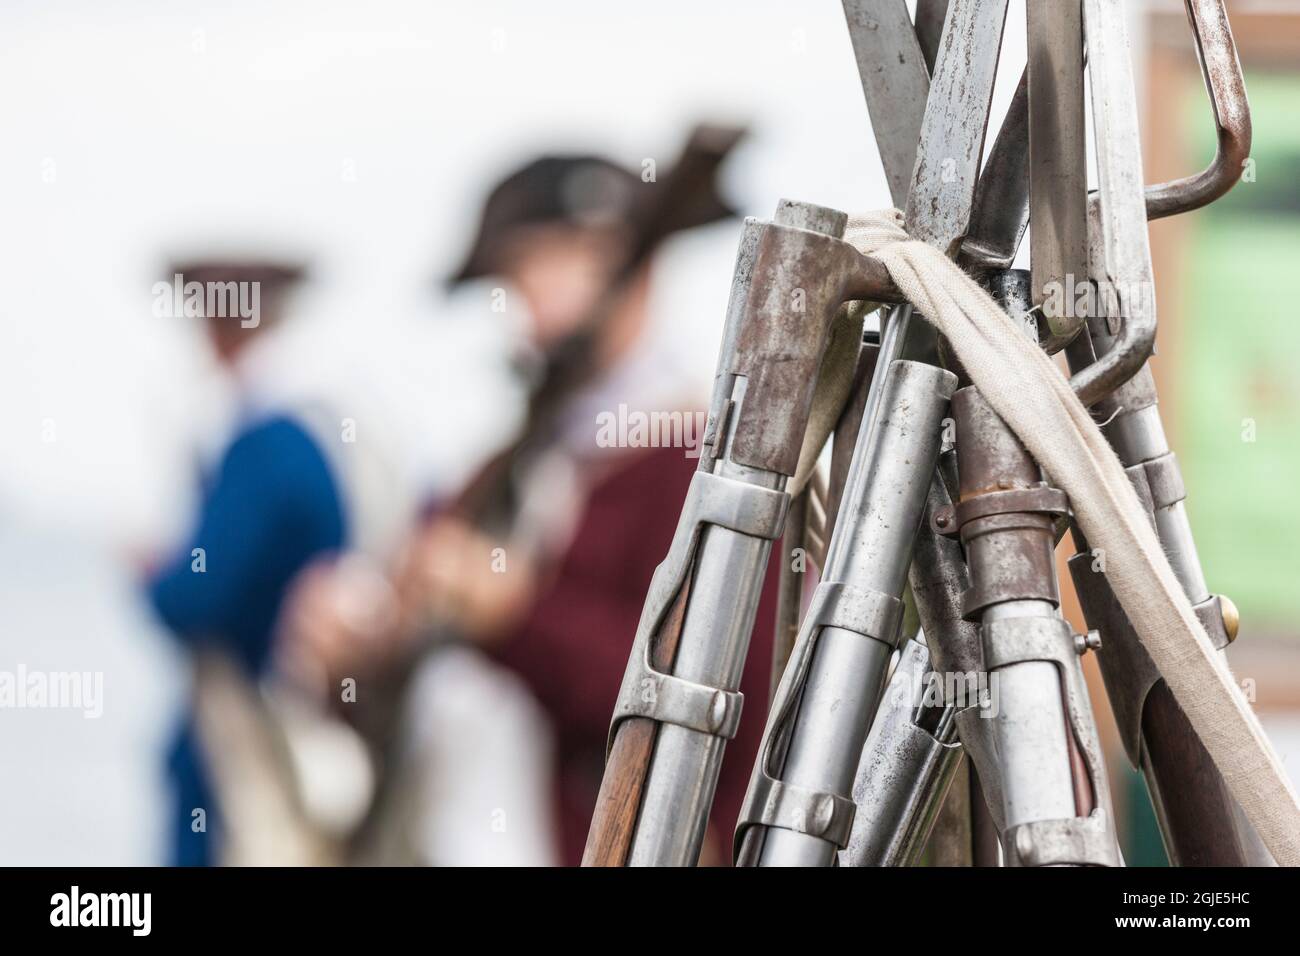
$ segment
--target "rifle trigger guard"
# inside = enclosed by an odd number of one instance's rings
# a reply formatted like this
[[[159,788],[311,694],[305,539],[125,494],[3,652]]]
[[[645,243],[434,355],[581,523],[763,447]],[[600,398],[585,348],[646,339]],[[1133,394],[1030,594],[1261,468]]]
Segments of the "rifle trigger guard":
[[[656,670],[650,662],[651,642],[685,582],[705,526],[714,525],[757,538],[773,540],[781,534],[789,502],[789,494],[699,470],[693,476],[669,552],[654,573],[613,714],[607,741],[607,754],[612,747],[619,723],[626,718],[642,717],[731,740],[737,732],[743,700],[738,691],[706,686]]]

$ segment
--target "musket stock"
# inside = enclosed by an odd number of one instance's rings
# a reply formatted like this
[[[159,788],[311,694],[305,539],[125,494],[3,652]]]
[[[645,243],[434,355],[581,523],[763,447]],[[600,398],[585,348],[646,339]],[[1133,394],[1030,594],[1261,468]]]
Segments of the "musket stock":
[[[839,238],[848,219],[842,212],[783,201],[771,223],[747,222],[742,236],[702,454],[670,551],[652,580],[611,725],[607,767],[584,861],[591,865],[692,864],[699,857],[725,742],[736,734],[742,701],[738,688],[772,542],[781,535],[789,499],[784,487],[796,469],[830,326],[842,303],[869,288],[871,263]]]

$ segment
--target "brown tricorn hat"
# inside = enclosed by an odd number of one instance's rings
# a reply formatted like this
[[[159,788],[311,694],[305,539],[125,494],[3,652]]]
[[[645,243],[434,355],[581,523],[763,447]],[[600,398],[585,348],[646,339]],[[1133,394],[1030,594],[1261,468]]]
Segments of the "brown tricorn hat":
[[[648,227],[664,234],[707,224],[736,215],[735,211],[718,193],[713,171],[743,134],[741,130],[703,125],[695,130],[677,166],[665,175],[648,180],[613,161],[597,155],[551,155],[539,157],[505,177],[492,189],[484,206],[476,236],[461,267],[446,281],[449,286],[494,273],[500,268],[499,251],[509,232],[521,226],[552,223],[579,226],[627,226],[637,233]],[[700,152],[709,154],[706,181],[690,183],[689,192],[673,187],[675,173],[687,168],[695,174]],[[670,210],[659,208],[664,202],[676,207]]]
[[[169,267],[172,274],[181,274],[186,282],[254,282],[271,292],[288,290],[303,280],[307,273],[306,266],[300,263],[248,257],[195,257],[174,261]]]

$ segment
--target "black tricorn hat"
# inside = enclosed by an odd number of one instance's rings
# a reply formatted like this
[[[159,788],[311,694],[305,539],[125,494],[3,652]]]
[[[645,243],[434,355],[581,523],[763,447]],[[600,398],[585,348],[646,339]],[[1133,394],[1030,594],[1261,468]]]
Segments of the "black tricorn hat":
[[[634,246],[646,243],[645,232],[655,232],[655,241],[670,233],[699,226],[737,215],[734,209],[718,195],[714,172],[744,132],[730,127],[697,126],[676,166],[667,174],[647,180],[615,162],[596,155],[547,155],[534,160],[507,176],[491,190],[483,209],[476,237],[461,267],[446,281],[449,286],[494,273],[499,267],[498,254],[505,237],[516,227],[549,223],[582,226],[624,226],[632,229]]]

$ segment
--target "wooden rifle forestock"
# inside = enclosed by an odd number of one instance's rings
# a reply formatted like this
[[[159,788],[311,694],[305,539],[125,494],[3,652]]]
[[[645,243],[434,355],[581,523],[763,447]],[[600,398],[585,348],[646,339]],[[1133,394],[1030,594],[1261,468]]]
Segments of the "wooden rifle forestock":
[[[582,866],[625,866],[629,857],[642,798],[658,733],[658,721],[637,717],[623,719],[617,727],[613,744],[607,758],[605,771],[595,807],[582,862]],[[689,574],[651,645],[650,658],[653,668],[663,672],[671,672],[680,640],[692,580]]]

